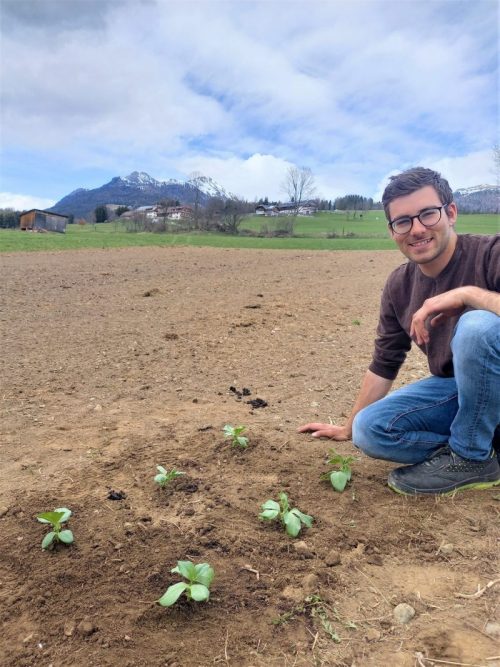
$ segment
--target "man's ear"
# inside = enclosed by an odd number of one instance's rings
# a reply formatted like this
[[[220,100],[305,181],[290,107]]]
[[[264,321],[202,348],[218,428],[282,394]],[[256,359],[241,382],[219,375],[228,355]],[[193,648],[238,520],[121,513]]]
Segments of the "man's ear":
[[[457,206],[455,202],[451,202],[446,208],[447,215],[450,226],[454,226],[456,222],[458,214],[458,210]]]

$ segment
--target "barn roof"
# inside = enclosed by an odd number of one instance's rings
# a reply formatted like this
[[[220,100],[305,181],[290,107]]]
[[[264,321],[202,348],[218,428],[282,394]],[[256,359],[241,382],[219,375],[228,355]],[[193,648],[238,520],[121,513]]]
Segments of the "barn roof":
[[[32,212],[37,212],[44,213],[48,215],[56,216],[68,219],[70,217],[69,216],[53,212],[34,208],[36,209],[31,209],[22,213],[21,216],[28,214]]]

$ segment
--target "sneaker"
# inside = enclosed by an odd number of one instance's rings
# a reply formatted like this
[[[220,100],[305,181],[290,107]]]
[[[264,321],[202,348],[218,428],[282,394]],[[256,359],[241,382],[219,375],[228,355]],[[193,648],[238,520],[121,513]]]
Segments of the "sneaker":
[[[486,489],[500,484],[500,465],[494,451],[489,458],[483,461],[477,461],[464,458],[457,454],[447,446],[436,451],[431,458],[421,463],[398,468],[392,471],[388,478],[388,485],[394,491],[405,495],[428,494],[450,494],[458,490],[471,489]]]

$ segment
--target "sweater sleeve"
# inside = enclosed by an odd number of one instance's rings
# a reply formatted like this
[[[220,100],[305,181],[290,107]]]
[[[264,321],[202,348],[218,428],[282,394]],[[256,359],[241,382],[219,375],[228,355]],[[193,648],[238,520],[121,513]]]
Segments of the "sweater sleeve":
[[[391,296],[391,280],[386,283],[382,296],[379,321],[377,329],[377,334],[373,356],[369,370],[381,377],[391,380],[395,379],[411,347],[411,339],[401,325],[397,316]]]
[[[500,292],[500,233],[492,237],[492,238],[489,250],[485,257],[486,270],[487,286],[491,291]]]

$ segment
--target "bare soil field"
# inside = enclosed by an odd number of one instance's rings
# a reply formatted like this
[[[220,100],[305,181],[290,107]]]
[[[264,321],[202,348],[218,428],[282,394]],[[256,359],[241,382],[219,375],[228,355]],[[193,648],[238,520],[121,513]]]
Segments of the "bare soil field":
[[[211,665],[251,666],[426,667],[433,665],[500,666],[500,647],[491,629],[498,620],[498,585],[486,585],[498,579],[499,491],[468,492],[445,498],[405,498],[392,493],[385,484],[392,464],[365,458],[349,443],[334,443],[339,453],[356,455],[351,485],[341,494],[321,479],[331,442],[296,433],[297,426],[311,420],[341,421],[349,410],[371,354],[381,289],[388,273],[402,261],[398,251],[335,252],[230,250],[175,247],[3,255],[1,308],[2,350],[0,524],[0,664],[16,667],[207,667]],[[216,573],[208,603],[181,601],[168,609],[154,603],[178,577],[170,572],[179,559],[210,563]],[[315,522],[296,539],[258,519],[261,504],[281,491]],[[36,513],[69,506],[75,543],[44,552],[40,544],[46,532]],[[397,385],[426,375],[426,361],[418,351],[410,354]],[[224,424],[246,425],[249,447],[235,450],[222,434]],[[153,482],[157,464],[187,473],[162,490]],[[411,604],[416,614],[406,623],[399,623],[392,612],[399,603]]]

